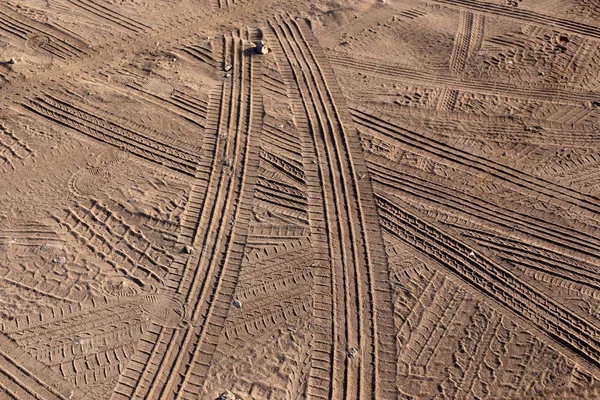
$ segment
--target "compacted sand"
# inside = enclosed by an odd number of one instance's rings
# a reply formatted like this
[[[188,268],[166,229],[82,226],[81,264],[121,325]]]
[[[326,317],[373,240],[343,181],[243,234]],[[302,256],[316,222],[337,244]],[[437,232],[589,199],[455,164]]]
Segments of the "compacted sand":
[[[2,0],[0,14],[0,399],[272,399],[597,399],[600,358],[600,8],[596,0],[397,0],[373,1],[211,0]],[[254,48],[262,40],[263,54]]]

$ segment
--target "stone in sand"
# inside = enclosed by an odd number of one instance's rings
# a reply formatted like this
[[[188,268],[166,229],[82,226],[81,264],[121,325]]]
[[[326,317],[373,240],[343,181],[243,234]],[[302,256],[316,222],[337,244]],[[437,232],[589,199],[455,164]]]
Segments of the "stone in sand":
[[[266,45],[263,41],[260,41],[256,44],[255,51],[258,54],[267,54],[269,51],[268,47]]]

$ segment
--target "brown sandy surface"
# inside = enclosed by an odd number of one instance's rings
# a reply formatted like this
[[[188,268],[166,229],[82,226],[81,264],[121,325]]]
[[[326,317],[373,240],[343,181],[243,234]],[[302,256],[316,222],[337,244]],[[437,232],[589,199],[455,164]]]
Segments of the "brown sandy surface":
[[[0,399],[270,399],[597,399],[600,395],[600,4],[594,0],[397,0],[375,1],[207,0],[3,0],[0,9]],[[258,55],[253,47],[262,39],[270,52]]]

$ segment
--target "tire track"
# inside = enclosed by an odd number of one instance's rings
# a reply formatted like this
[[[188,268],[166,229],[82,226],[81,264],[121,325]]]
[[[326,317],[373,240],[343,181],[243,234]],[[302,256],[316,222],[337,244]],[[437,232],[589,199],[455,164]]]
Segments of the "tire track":
[[[534,194],[557,204],[564,204],[570,206],[575,206],[587,212],[594,218],[600,211],[600,205],[594,197],[585,194],[574,192],[568,188],[541,178],[536,178],[509,167],[468,153],[427,137],[415,131],[403,128],[397,125],[391,119],[372,111],[366,112],[358,108],[352,108],[352,114],[357,124],[375,130],[388,137],[415,148],[459,164],[466,168],[486,173],[495,178],[514,184],[515,188],[530,196]]]
[[[26,143],[18,137],[2,123],[0,121],[0,166],[7,163],[14,170],[16,169],[15,164],[17,160],[22,162],[26,159],[35,156],[35,151],[29,147],[27,143]]]
[[[85,57],[78,58],[45,71],[39,71],[33,76],[25,80],[12,80],[10,85],[3,86],[3,93],[6,99],[18,99],[24,91],[36,83],[55,82],[70,73],[81,74],[96,73],[109,66],[120,57],[120,52],[114,50],[118,48],[127,48],[130,53],[139,53],[145,50],[154,49],[158,40],[163,48],[181,48],[183,43],[196,37],[199,32],[215,29],[222,32],[225,25],[233,26],[246,20],[254,22],[258,18],[272,14],[272,7],[284,7],[292,0],[260,0],[246,3],[242,6],[236,6],[207,13],[202,8],[182,9],[174,8],[164,16],[165,22],[154,29],[137,34],[129,32],[116,37],[108,43],[101,44],[88,51]]]
[[[128,364],[125,370],[120,376],[117,384],[112,393],[112,399],[132,399],[145,398],[144,395],[148,382],[141,378],[151,376],[154,372],[152,369],[161,364],[167,355],[166,352],[170,343],[176,335],[177,329],[163,327],[156,325],[150,325],[146,329],[138,344],[135,355],[130,358],[135,361]]]
[[[416,82],[429,86],[440,86],[450,89],[470,91],[493,95],[498,95],[530,101],[535,100],[551,103],[555,103],[557,100],[579,104],[583,102],[595,101],[598,97],[594,92],[553,87],[533,86],[516,86],[509,83],[494,81],[484,81],[471,78],[467,80],[457,76],[438,74],[425,70],[416,70],[406,65],[383,60],[336,51],[328,51],[327,57],[335,68],[356,70],[394,79],[410,82],[412,85]]]
[[[369,398],[380,395],[387,397],[395,394],[395,350],[389,305],[391,301],[390,288],[386,282],[387,272],[386,261],[381,237],[376,234],[376,217],[372,211],[372,192],[368,181],[358,181],[366,167],[360,157],[361,152],[357,133],[348,117],[341,113],[345,104],[334,77],[316,40],[305,23],[281,17],[268,22],[276,41],[274,50],[280,58],[288,61],[282,72],[292,94],[294,114],[302,137],[304,158],[313,158],[314,162],[305,162],[308,188],[311,235],[314,239],[316,265],[314,311],[316,326],[307,393],[308,398]],[[360,359],[355,363],[344,353],[353,349],[360,351]]]
[[[448,230],[444,230],[434,227],[432,222],[415,210],[404,208],[386,197],[377,195],[377,203],[379,207],[383,228],[402,241],[425,253],[454,275],[471,286],[478,292],[528,321],[540,331],[552,338],[583,365],[595,370],[600,364],[600,329],[589,321],[567,309],[520,279],[497,262],[478,251],[477,247],[464,240],[460,240]]]
[[[102,203],[94,198],[88,202],[79,203],[71,209],[67,209],[64,217],[52,217],[72,235],[87,246],[94,253],[101,259],[117,270],[122,272],[143,285],[154,283],[162,283],[165,276],[170,272],[173,258],[167,251],[152,244],[142,232],[127,224],[124,220]]]
[[[224,52],[227,59],[230,52],[233,78],[224,82],[222,95],[215,115],[209,115],[209,128],[213,128],[207,136],[207,145],[203,150],[212,153],[212,165],[208,166],[210,172],[207,177],[197,176],[190,199],[196,197],[189,212],[196,215],[196,222],[187,231],[186,236],[191,235],[190,244],[195,250],[186,262],[180,263],[181,276],[175,274],[169,279],[173,289],[183,297],[190,311],[185,328],[173,332],[166,347],[156,347],[149,357],[157,358],[156,351],[162,351],[165,355],[158,364],[143,371],[134,371],[135,381],[145,383],[144,387],[133,392],[135,398],[196,398],[207,372],[230,306],[240,268],[258,167],[258,153],[262,106],[260,97],[254,88],[259,86],[259,61],[250,58],[243,48],[246,36],[235,34],[224,39]],[[227,140],[217,140],[224,131],[228,133]],[[123,378],[119,385],[132,387]],[[130,389],[123,387],[119,392],[130,393]]]
[[[129,352],[142,334],[145,321],[141,313],[144,307],[139,301],[144,299],[137,296],[130,297],[126,300],[115,301],[113,296],[110,303],[107,297],[97,297],[90,301],[82,308],[81,303],[48,309],[42,312],[23,316],[12,327],[7,326],[10,335],[22,349],[34,356],[36,360],[45,365],[79,388],[84,385],[101,383],[107,379],[118,377],[120,370],[127,362],[130,356]],[[47,337],[53,338],[50,342]]]
[[[260,158],[265,161],[270,165],[276,170],[281,172],[289,177],[298,183],[304,185],[306,184],[306,179],[304,171],[300,167],[296,165],[292,162],[282,157],[272,153],[261,147]]]
[[[194,301],[194,313],[191,318],[193,325],[200,328],[197,333],[198,337],[191,347],[191,359],[184,362],[181,356],[174,362],[174,371],[180,370],[178,375],[172,374],[162,391],[161,398],[169,397],[175,377],[181,377],[175,399],[194,398],[200,391],[226,319],[228,309],[231,303],[241,264],[257,177],[258,163],[258,153],[262,120],[262,101],[260,95],[260,59],[253,56],[252,50],[243,48],[253,32],[248,31],[234,36],[232,40],[232,62],[235,78],[240,80],[232,87],[229,124],[229,132],[235,132],[235,144],[226,155],[232,158],[231,164],[235,170],[239,170],[238,183],[231,182],[224,195],[226,199],[220,215],[215,213],[220,202],[218,192],[211,213],[207,232],[218,232],[212,237],[207,237],[203,247],[208,254],[201,258],[190,283],[183,275],[179,290],[186,289],[188,304]],[[231,216],[230,224],[227,223],[227,216]],[[209,252],[207,246],[211,246],[213,250]]]
[[[442,221],[444,225],[454,228],[464,236],[485,247],[495,252],[499,259],[505,260],[513,264],[540,271],[596,290],[600,290],[600,276],[596,271],[597,267],[590,263],[577,260],[532,243],[525,241],[526,245],[519,241],[506,239],[494,232],[482,231],[459,224]],[[382,193],[387,193],[387,189],[375,187]],[[426,202],[429,198],[423,197]]]
[[[266,114],[263,127],[263,134],[265,137],[265,144],[276,148],[284,154],[288,160],[293,160],[297,166],[302,166],[302,149],[298,141],[299,134],[295,128],[284,122],[278,120]],[[285,99],[289,104],[289,97],[286,89]]]
[[[433,179],[427,179],[398,170],[395,164],[389,163],[371,156],[367,160],[370,172],[374,181],[385,186],[398,190],[451,209],[455,212],[467,214],[505,229],[522,233],[526,235],[549,243],[560,248],[565,248],[585,255],[592,259],[600,258],[600,240],[594,236],[514,209],[506,209],[484,200],[445,186]]]
[[[514,7],[505,6],[474,0],[434,0],[435,2],[451,6],[499,16],[506,17],[540,25],[549,26],[562,29],[567,32],[594,39],[600,39],[600,28],[568,20]]]
[[[203,62],[214,68],[218,68],[218,60],[214,58],[212,54],[212,50],[211,50],[199,45],[191,45],[187,46],[181,47],[181,51],[191,56],[198,61]]]
[[[92,0],[66,0],[71,4],[86,11],[91,14],[99,18],[107,21],[113,25],[135,33],[141,33],[148,30],[152,30],[152,28],[145,24],[134,20],[108,8]]]
[[[197,105],[191,105],[186,101],[184,101],[179,97],[174,96],[169,98],[158,95],[146,90],[139,84],[128,83],[125,87],[135,90],[139,97],[146,102],[169,111],[192,125],[196,128],[203,130],[206,128],[205,116],[202,112],[203,110]],[[132,94],[130,90],[126,93],[131,96]]]
[[[257,182],[256,195],[257,198],[270,203],[302,212],[306,212],[307,206],[307,202],[306,195],[295,188],[290,186],[260,177]]]
[[[465,219],[475,217],[484,224],[511,232],[519,232],[537,239],[547,241],[561,248],[573,249],[573,244],[559,242],[562,237],[560,233],[561,225],[544,226],[533,218],[528,223],[526,214],[511,214],[512,210],[504,210],[492,205],[488,208],[485,202],[475,197],[462,194],[453,197],[445,192],[433,189],[433,183],[378,166],[376,161],[368,158],[371,175],[374,181],[381,188],[375,187],[379,193],[384,193],[391,188],[421,199],[427,202],[433,202],[444,208],[450,208],[452,215],[466,214]],[[498,237],[493,233],[443,221],[444,225],[454,228],[464,236],[495,252],[498,258],[509,262],[546,273],[574,283],[598,290],[600,289],[600,275],[594,272],[596,267],[588,263],[577,262],[573,259],[531,243],[523,244],[517,240]],[[555,240],[543,236],[546,232],[559,238]],[[446,192],[453,193],[451,189],[445,188]],[[590,248],[596,250],[598,245]],[[480,210],[477,203],[483,206]],[[575,244],[577,238],[573,238]]]
[[[25,399],[50,400],[66,400],[72,398],[82,398],[80,397],[70,397],[73,393],[68,384],[65,382],[53,371],[33,358],[5,334],[0,334],[0,375],[2,384],[6,389],[10,393],[16,398]],[[52,381],[49,382],[41,379],[36,375],[43,375]]]
[[[85,50],[86,44],[80,40],[51,26],[37,22],[17,13],[5,6],[0,6],[0,29],[8,33],[26,41],[39,37],[46,38],[48,42],[40,46],[61,59],[74,58],[74,60],[81,57],[90,55]]]
[[[475,14],[468,11],[461,11],[459,26],[455,38],[453,50],[449,60],[450,70],[454,73],[459,74],[463,72],[468,61],[479,49],[483,41],[484,27],[484,16],[480,14]]]
[[[24,102],[20,104],[28,110],[47,119],[74,130],[90,138],[128,151],[146,160],[160,165],[182,174],[190,176],[194,176],[196,165],[197,156],[183,145],[176,147],[135,130],[106,120],[104,116],[98,115],[71,104],[68,100],[64,100],[52,95],[47,94]],[[164,139],[157,132],[158,139]]]
[[[502,116],[466,115],[459,112],[442,112],[434,110],[422,110],[401,109],[397,112],[406,121],[417,121],[425,118],[429,128],[438,132],[442,135],[447,137],[465,139],[482,138],[497,143],[528,143],[538,145],[544,145],[581,148],[600,147],[599,137],[594,132],[594,124],[566,124],[537,119],[530,119],[526,121]]]
[[[497,238],[484,232],[479,232],[476,230],[448,224],[451,227],[460,232],[465,237],[495,252],[498,258],[514,264],[555,276],[564,280],[588,287],[598,291],[600,290],[600,276],[593,272],[595,267],[588,265],[584,268],[574,263],[552,257],[553,256],[559,257],[561,255],[556,255],[533,246],[526,246],[513,240],[501,238]]]

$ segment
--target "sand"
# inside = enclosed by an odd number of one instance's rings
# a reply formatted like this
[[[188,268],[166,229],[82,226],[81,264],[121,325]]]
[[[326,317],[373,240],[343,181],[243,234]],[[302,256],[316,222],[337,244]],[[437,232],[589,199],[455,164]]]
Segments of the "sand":
[[[598,399],[600,393],[600,6],[592,0],[397,0],[375,1],[207,0],[4,0],[0,12],[0,399],[219,399],[225,400],[340,399]]]

